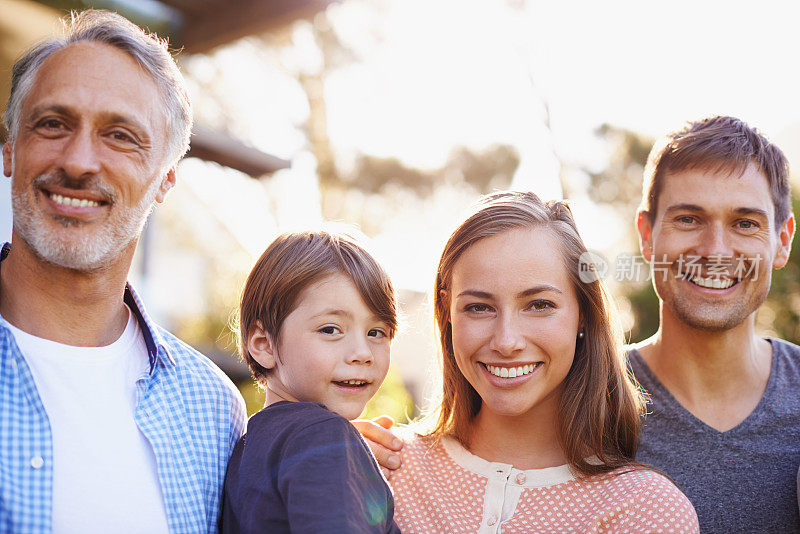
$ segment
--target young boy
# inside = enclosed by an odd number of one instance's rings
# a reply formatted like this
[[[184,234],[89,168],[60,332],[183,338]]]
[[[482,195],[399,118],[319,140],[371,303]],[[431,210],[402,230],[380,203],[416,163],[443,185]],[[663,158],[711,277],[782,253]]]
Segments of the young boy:
[[[253,268],[244,287],[240,310],[240,349],[255,378],[266,388],[266,407],[249,419],[247,433],[234,448],[225,480],[221,526],[223,533],[397,533],[392,495],[372,454],[349,421],[359,416],[368,400],[374,395],[388,371],[390,342],[397,328],[396,305],[393,287],[386,273],[368,253],[347,238],[323,232],[283,234],[269,246]]]

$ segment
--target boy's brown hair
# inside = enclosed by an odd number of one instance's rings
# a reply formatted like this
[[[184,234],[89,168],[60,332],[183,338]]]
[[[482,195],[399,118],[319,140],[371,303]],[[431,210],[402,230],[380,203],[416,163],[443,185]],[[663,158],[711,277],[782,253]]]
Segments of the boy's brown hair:
[[[247,351],[247,341],[254,328],[260,327],[277,342],[283,321],[297,307],[299,296],[305,288],[327,276],[339,273],[351,278],[364,302],[389,329],[388,335],[392,339],[397,329],[397,314],[395,293],[388,275],[369,253],[346,236],[322,231],[308,231],[282,234],[271,243],[255,264],[243,288],[239,314],[239,352],[258,382],[264,384],[270,371],[259,364]]]
[[[765,175],[769,185],[775,212],[774,224],[778,230],[791,215],[791,199],[788,162],[782,151],[758,131],[739,119],[728,116],[713,116],[688,123],[682,128],[667,134],[655,143],[649,155],[644,173],[642,202],[640,209],[654,224],[658,206],[658,201],[666,175],[691,169],[727,171],[731,173],[743,172],[751,162]]]

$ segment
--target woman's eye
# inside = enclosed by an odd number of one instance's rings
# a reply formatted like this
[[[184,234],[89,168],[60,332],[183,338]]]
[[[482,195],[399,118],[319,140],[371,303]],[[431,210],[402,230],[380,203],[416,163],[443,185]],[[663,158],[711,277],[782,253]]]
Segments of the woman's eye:
[[[551,301],[547,300],[536,300],[531,302],[530,307],[532,309],[541,311],[542,310],[553,309],[557,306]]]
[[[488,304],[474,303],[473,304],[469,304],[464,307],[465,312],[478,313],[485,313],[491,311],[491,308]]]
[[[326,326],[322,326],[318,331],[323,334],[330,335],[332,335],[340,333],[341,331],[338,327],[330,325]]]

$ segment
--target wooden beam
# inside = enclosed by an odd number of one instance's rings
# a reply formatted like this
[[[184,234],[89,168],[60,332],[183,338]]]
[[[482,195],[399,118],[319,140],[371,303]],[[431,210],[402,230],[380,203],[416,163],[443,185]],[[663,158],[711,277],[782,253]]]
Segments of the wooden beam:
[[[195,157],[208,161],[212,161],[238,170],[255,178],[292,166],[291,162],[263,152],[221,132],[199,125],[195,124],[191,140],[191,147],[186,157]]]
[[[309,17],[324,9],[335,0],[240,0],[225,5],[201,17],[186,19],[184,28],[180,33],[179,40],[187,53],[205,52],[214,47],[227,43],[245,36],[260,33],[286,25],[296,19]]]

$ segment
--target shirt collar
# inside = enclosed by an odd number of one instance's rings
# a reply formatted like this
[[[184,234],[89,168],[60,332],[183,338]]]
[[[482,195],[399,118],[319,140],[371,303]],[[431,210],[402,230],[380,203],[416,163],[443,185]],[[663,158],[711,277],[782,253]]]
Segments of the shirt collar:
[[[175,361],[168,344],[161,333],[147,313],[141,300],[133,288],[130,283],[126,283],[124,301],[134,314],[139,324],[143,334],[147,348],[150,362],[150,372],[152,375],[158,360],[160,348],[165,360],[171,365],[175,365]]]
[[[159,347],[164,356],[163,360],[171,365],[175,365],[175,361],[168,344],[164,339],[161,333],[147,313],[141,300],[130,284],[126,282],[124,297],[124,301],[133,313],[141,329],[147,348],[150,365],[150,373],[152,376],[159,359]],[[6,242],[0,251],[0,262],[6,259],[11,248],[11,244]]]

